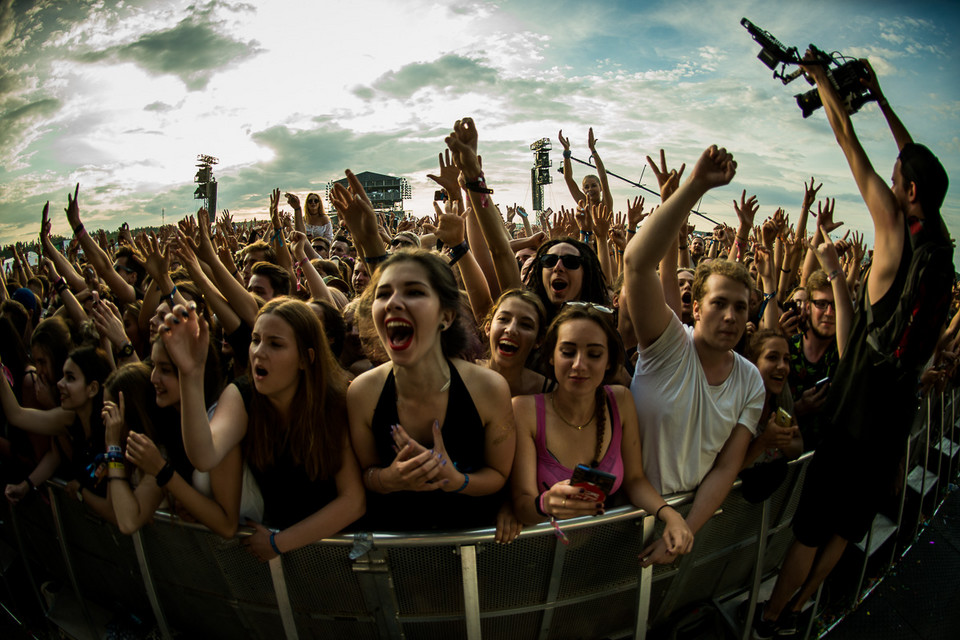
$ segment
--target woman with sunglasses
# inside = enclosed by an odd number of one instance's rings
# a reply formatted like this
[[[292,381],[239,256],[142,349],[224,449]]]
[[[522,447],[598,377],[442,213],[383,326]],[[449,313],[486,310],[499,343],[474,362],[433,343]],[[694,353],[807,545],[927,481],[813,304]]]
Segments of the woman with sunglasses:
[[[584,243],[568,237],[564,237],[547,241],[539,247],[529,277],[531,289],[541,300],[546,310],[548,321],[552,319],[566,302],[579,300],[602,305],[609,305],[609,294],[599,261],[594,250]]]
[[[631,393],[625,386],[607,384],[621,367],[624,357],[622,343],[613,323],[613,311],[594,303],[567,302],[548,328],[545,345],[558,385],[551,393],[513,398],[513,405],[517,423],[517,447],[512,484],[515,513],[520,522],[530,525],[548,519],[561,519],[600,514],[624,495],[628,501],[665,522],[664,539],[673,553],[687,553],[692,547],[693,535],[680,514],[667,504],[650,483],[643,471],[638,420]],[[578,465],[585,465],[616,477],[611,490],[612,500],[597,501],[584,499],[584,490],[571,484],[570,479]],[[498,530],[498,541],[507,542],[513,537]]]
[[[331,244],[333,240],[333,231],[331,218],[324,211],[320,197],[317,193],[312,192],[307,195],[305,211],[301,209],[299,197],[291,193],[285,193],[288,204],[294,209],[295,225],[296,230],[303,232],[310,238],[325,237]]]

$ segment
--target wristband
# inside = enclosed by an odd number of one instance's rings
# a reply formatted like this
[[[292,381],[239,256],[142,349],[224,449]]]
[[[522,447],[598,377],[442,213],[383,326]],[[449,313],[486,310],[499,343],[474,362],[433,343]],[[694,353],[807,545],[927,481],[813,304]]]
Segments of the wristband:
[[[637,232],[635,228],[629,228],[631,229],[627,229],[627,233],[630,234],[636,234],[636,232]]]
[[[283,235],[281,230],[283,229],[277,228],[274,234],[271,239],[271,242],[278,241],[280,245],[283,245],[284,241]]]
[[[169,462],[166,462],[161,470],[157,473],[156,478],[157,486],[162,488],[164,486],[171,480],[174,473],[174,469]]]
[[[125,465],[121,462],[115,461],[111,461],[107,463],[107,468],[110,469],[121,469],[121,470],[125,469]]]
[[[495,193],[492,189],[487,188],[483,174],[481,173],[475,181],[464,183],[464,188],[470,191],[480,194],[480,205],[484,207],[488,206],[489,201],[486,195]]]
[[[832,282],[836,278],[844,274],[843,273],[842,271],[838,269],[837,269],[833,271],[828,275],[828,282]]]
[[[58,294],[63,292],[67,287],[65,280],[61,276],[54,284],[54,288]]]
[[[122,454],[122,450],[120,446],[114,445],[108,445],[106,451],[107,455],[114,454]]]
[[[465,239],[463,242],[453,247],[452,248],[450,254],[451,259],[448,266],[452,266],[455,264],[469,251],[469,247],[467,242]]]
[[[541,492],[534,501],[534,505],[537,513],[544,517],[549,517],[544,508],[543,504],[544,496],[546,492]]]
[[[788,269],[785,269],[781,268],[781,271],[785,273],[791,273],[792,271]]]
[[[657,520],[661,520],[659,516],[659,515],[663,508],[665,508],[669,506],[669,505],[665,503],[664,505],[663,505],[659,508],[658,509],[655,514],[655,519]]]
[[[269,540],[270,546],[277,555],[282,555],[282,553],[279,549],[275,541],[276,532],[270,533]]]
[[[565,149],[563,152],[563,158],[566,159],[570,159],[572,154],[572,153],[569,149]]]
[[[30,490],[36,490],[37,488],[32,481],[28,475],[25,479],[26,484],[27,483]]]
[[[83,224],[82,223],[73,229],[75,236],[79,236],[85,232],[85,229]]]
[[[464,474],[464,481],[462,485],[457,489],[452,492],[455,493],[459,493],[461,492],[468,486],[469,482],[469,475],[465,473]]]
[[[523,218],[528,218],[528,214],[521,208],[517,208],[517,214],[521,216]]]
[[[173,304],[173,296],[178,290],[175,284],[170,292],[170,293],[162,295],[160,298],[160,302],[167,300],[169,301],[172,308]]]

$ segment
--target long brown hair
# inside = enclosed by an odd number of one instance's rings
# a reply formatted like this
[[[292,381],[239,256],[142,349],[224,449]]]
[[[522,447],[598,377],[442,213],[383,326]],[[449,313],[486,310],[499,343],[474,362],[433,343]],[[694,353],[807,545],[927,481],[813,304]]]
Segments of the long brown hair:
[[[304,302],[288,297],[281,297],[270,301],[262,308],[258,316],[274,314],[289,324],[293,331],[299,356],[308,366],[299,370],[300,379],[291,405],[289,420],[284,424],[273,406],[266,397],[254,391],[250,405],[249,420],[244,445],[245,458],[255,467],[262,469],[272,466],[276,458],[287,451],[294,464],[303,466],[311,479],[332,477],[339,471],[343,446],[347,435],[346,408],[346,377],[331,353],[322,325],[314,312]]]

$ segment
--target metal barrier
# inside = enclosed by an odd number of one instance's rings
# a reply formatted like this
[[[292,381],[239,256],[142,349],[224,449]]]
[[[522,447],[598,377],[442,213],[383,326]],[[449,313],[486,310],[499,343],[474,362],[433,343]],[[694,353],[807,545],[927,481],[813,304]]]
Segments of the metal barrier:
[[[792,538],[789,528],[809,458],[809,453],[789,466],[788,478],[763,504],[746,503],[736,486],[715,516],[697,534],[694,550],[673,564],[640,570],[637,558],[645,543],[663,530],[651,515],[631,508],[613,509],[603,516],[566,521],[563,525],[570,544],[561,544],[549,523],[529,528],[511,545],[496,545],[492,529],[422,535],[354,534],[318,542],[264,564],[240,548],[239,539],[225,540],[201,527],[159,511],[154,523],[126,537],[65,495],[59,486],[49,486],[50,508],[38,500],[26,501],[15,509],[14,527],[19,545],[35,575],[49,576],[74,592],[70,636],[102,637],[103,608],[155,619],[162,636],[170,638],[172,629],[203,637],[298,638],[531,638],[535,639],[645,637],[648,628],[662,625],[688,604],[710,600],[719,606],[739,599],[752,615],[762,581],[774,574]],[[905,479],[894,530],[914,535],[918,521],[933,508],[924,504],[933,484],[953,477],[957,448],[952,438],[956,414],[953,391],[925,402],[922,417],[911,432],[908,459],[919,463]],[[875,526],[862,545],[864,568],[883,543]],[[669,502],[685,514],[693,494],[672,495]],[[57,604],[45,612],[62,628],[69,623]],[[747,637],[741,621],[728,612],[729,623]],[[901,543],[884,560],[889,565]]]

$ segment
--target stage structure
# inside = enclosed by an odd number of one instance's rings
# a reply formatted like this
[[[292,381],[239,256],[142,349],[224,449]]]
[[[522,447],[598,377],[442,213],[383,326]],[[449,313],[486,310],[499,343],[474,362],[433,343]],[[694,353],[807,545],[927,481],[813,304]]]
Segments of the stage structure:
[[[375,211],[387,213],[395,217],[403,213],[403,200],[409,200],[412,196],[411,189],[406,178],[391,176],[367,171],[355,174],[370,200]],[[346,178],[335,181],[328,182],[326,186],[326,198],[328,205],[328,212],[331,218],[336,220],[336,212],[330,204],[330,194],[334,184],[340,184],[347,187],[348,182]]]
[[[194,178],[194,182],[198,185],[194,193],[194,199],[202,200],[202,205],[207,211],[212,219],[216,217],[217,194],[217,182],[212,172],[214,165],[219,163],[218,158],[200,153],[197,157],[197,172]]]
[[[530,149],[534,152],[534,165],[531,169],[531,188],[533,201],[532,206],[533,210],[538,213],[544,211],[543,194],[543,185],[550,184],[553,182],[552,177],[549,170],[553,163],[549,158],[549,151],[553,148],[549,138],[543,138],[530,145]]]

